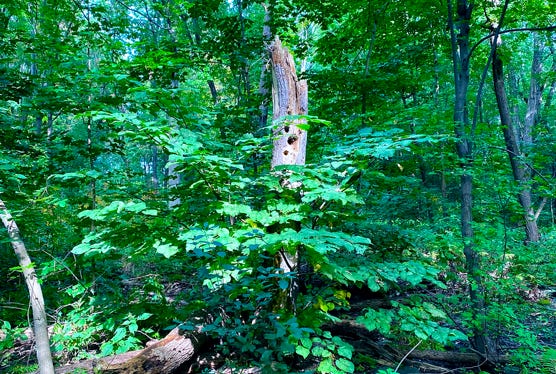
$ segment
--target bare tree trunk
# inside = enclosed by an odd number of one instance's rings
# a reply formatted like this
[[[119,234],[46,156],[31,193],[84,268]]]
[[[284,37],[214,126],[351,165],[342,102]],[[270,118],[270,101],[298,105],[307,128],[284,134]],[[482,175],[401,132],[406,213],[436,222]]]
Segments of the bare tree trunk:
[[[520,187],[518,198],[519,202],[522,207],[524,216],[526,236],[526,242],[538,242],[540,237],[532,201],[531,190],[529,185],[530,175],[523,160],[524,155],[521,150],[517,137],[516,129],[512,120],[508,101],[505,88],[503,66],[503,62],[496,51],[492,62],[493,72],[494,89],[497,101],[506,148],[509,157],[513,175],[515,181],[519,183]],[[538,112],[539,105],[535,103],[528,106],[526,120],[522,134],[525,142],[529,148],[532,144],[531,129]],[[531,94],[538,95],[539,87],[531,87]],[[531,85],[538,85],[532,81]]]
[[[40,374],[54,374],[54,368],[50,348],[47,320],[46,316],[44,299],[41,287],[38,281],[34,268],[24,244],[20,236],[20,232],[16,223],[7,209],[3,201],[0,198],[0,216],[2,221],[8,232],[9,237],[23,274],[30,296],[30,300],[33,313],[33,329],[36,342],[36,348]]]
[[[274,141],[273,154],[271,164],[272,169],[278,165],[305,165],[307,135],[306,131],[302,130],[295,125],[298,123],[304,123],[304,119],[296,119],[292,120],[284,119],[288,116],[307,115],[308,97],[307,82],[304,80],[298,80],[292,55],[282,45],[277,36],[271,48],[273,79],[273,89],[272,93],[273,109],[273,120],[278,121],[283,120],[275,130],[274,135],[278,136]]]
[[[304,119],[290,119],[286,116],[307,115],[308,95],[307,82],[303,80],[298,80],[292,55],[282,45],[277,36],[271,47],[271,54],[273,78],[272,94],[273,110],[273,118],[277,125],[274,131],[275,140],[273,146],[273,153],[271,163],[271,168],[281,165],[301,165],[305,164],[307,138],[307,133],[295,124],[304,123]],[[297,248],[293,251],[281,250],[277,256],[276,261],[283,272],[295,274],[298,268],[299,254]],[[292,279],[287,290],[287,294],[280,297],[277,306],[281,308],[295,307],[295,295],[297,291],[297,279]],[[300,187],[289,184],[287,173],[283,173],[281,184],[290,188]]]

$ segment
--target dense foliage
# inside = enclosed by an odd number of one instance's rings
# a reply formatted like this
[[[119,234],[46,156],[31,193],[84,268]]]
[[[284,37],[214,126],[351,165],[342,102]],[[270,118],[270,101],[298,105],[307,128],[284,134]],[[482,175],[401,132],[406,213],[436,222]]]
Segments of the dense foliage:
[[[17,221],[41,280],[51,326],[51,344],[58,363],[125,352],[142,347],[147,340],[161,337],[175,326],[191,331],[199,328],[216,342],[216,354],[228,367],[262,367],[263,371],[343,373],[393,370],[399,364],[363,351],[333,326],[347,319],[373,333],[376,340],[407,352],[414,347],[444,350],[474,349],[472,335],[485,334],[490,355],[506,355],[505,365],[527,372],[551,373],[556,367],[556,234],[554,210],[556,206],[556,111],[553,102],[556,86],[555,4],[552,0],[476,1],[470,22],[469,91],[463,99],[470,114],[470,131],[460,135],[454,113],[457,69],[447,24],[457,18],[457,9],[468,1],[272,1],[267,4],[250,1],[145,0],[29,1],[14,0],[0,3],[0,195]],[[270,168],[274,123],[269,115],[271,78],[266,27],[287,45],[298,63],[298,73],[309,82],[309,115],[304,118],[309,136],[306,165]],[[6,235],[2,231],[0,247],[4,252],[0,291],[1,349],[0,370],[34,371],[15,352],[28,326],[27,294]],[[512,160],[492,83],[490,65],[494,56],[504,63],[507,96],[521,154]],[[473,238],[461,237],[461,175],[473,175]],[[299,251],[299,265],[294,273],[277,271],[276,255]],[[294,278],[298,284],[291,308],[283,308],[276,296],[287,289]],[[479,266],[471,271],[462,249],[472,240]],[[532,241],[524,228],[528,219],[539,225],[540,241]],[[474,144],[468,161],[457,155],[462,138]],[[531,193],[533,214],[524,213],[523,190]],[[533,82],[538,82],[541,101],[532,113]],[[469,290],[478,291],[485,307],[478,311]],[[522,179],[515,178],[516,161],[526,171]],[[496,55],[490,42],[500,33]],[[534,54],[540,55],[540,69],[535,69]]]

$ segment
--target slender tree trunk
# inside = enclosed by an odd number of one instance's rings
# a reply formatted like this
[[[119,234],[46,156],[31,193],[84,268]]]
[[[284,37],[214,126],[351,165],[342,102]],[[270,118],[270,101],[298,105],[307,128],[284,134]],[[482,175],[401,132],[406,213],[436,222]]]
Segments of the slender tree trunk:
[[[158,154],[159,154],[157,146],[152,146],[152,172],[151,170],[152,175],[151,179],[152,183],[152,188],[156,191],[158,191],[159,186],[159,182],[158,169],[159,169]]]
[[[457,153],[460,159],[461,165],[461,230],[463,239],[464,253],[466,260],[466,269],[469,276],[469,293],[472,306],[473,319],[477,322],[473,331],[472,345],[481,355],[486,355],[486,340],[484,324],[484,303],[482,278],[480,274],[480,258],[474,246],[474,234],[472,226],[473,188],[472,166],[473,160],[473,142],[472,135],[469,130],[470,124],[468,111],[467,98],[469,83],[469,71],[470,55],[469,40],[473,3],[466,0],[457,0],[454,20],[452,1],[448,0],[448,17],[450,33],[454,73],[455,93],[454,115],[455,129],[457,140]]]
[[[94,170],[95,156],[93,148],[92,140],[93,132],[92,126],[93,126],[92,122],[92,118],[89,116],[86,123],[87,129],[87,149],[89,160],[89,167],[92,172]],[[90,185],[91,203],[91,209],[96,209],[96,179],[92,178]]]
[[[368,95],[367,87],[366,82],[370,73],[370,63],[375,42],[376,38],[377,26],[377,20],[374,14],[372,5],[370,0],[369,0],[367,5],[368,15],[366,30],[369,35],[368,47],[366,52],[365,65],[364,69],[362,90],[361,95],[361,112],[362,116],[361,123],[363,127],[366,123],[366,118]],[[381,10],[385,11],[387,6],[389,5],[389,0]]]
[[[543,68],[542,63],[543,58],[544,44],[538,34],[533,34],[533,47],[534,51],[531,69],[530,88],[529,96],[527,102],[527,109],[525,117],[521,140],[522,144],[522,152],[527,156],[532,146],[533,148],[533,129],[538,122],[540,110],[542,95],[544,88],[538,80]]]
[[[33,314],[33,328],[36,344],[36,350],[40,374],[54,374],[54,368],[50,348],[47,320],[45,309],[44,297],[33,266],[25,246],[20,236],[20,232],[16,223],[7,209],[3,201],[0,198],[0,216],[2,221],[8,232],[9,237],[20,266],[29,292],[31,305]]]
[[[180,183],[180,175],[176,171],[176,163],[169,163],[166,169],[167,175],[168,184],[168,188],[170,196],[175,192],[176,192],[178,187]],[[170,199],[168,204],[169,208],[173,208],[179,206],[181,203],[181,198],[175,197]]]
[[[556,79],[553,78],[552,82],[548,91],[545,104],[543,110],[544,108],[544,111],[548,110],[552,106],[552,102],[554,97],[556,93]],[[551,72],[552,74],[556,74],[556,45],[554,45],[549,47],[551,56],[552,58],[552,63]]]
[[[259,109],[260,111],[258,129],[259,130],[267,126],[269,107],[269,92],[267,78],[269,71],[269,64],[264,62],[268,56],[266,50],[263,54],[263,63],[259,80],[259,87],[258,91],[260,98],[260,104]],[[269,49],[272,37],[270,26],[270,12],[267,4],[262,4],[265,11],[263,30],[263,41],[265,45],[265,49]]]
[[[273,118],[277,125],[274,131],[275,140],[273,146],[273,153],[271,163],[271,168],[281,165],[305,165],[307,133],[295,125],[304,122],[299,119],[289,120],[286,116],[307,115],[308,97],[307,81],[303,80],[298,80],[292,55],[282,45],[277,36],[271,47],[271,54],[273,78],[272,94],[273,110]],[[297,283],[296,274],[298,266],[299,256],[298,249],[290,250],[282,249],[277,255],[276,261],[281,270],[285,273],[289,273],[294,275],[285,294],[278,298],[277,307],[295,310],[295,298],[297,290]],[[293,185],[289,182],[287,172],[280,174],[282,186],[296,188],[301,187]]]
[[[238,103],[241,103],[242,99],[249,100],[251,92],[250,73],[250,66],[248,57],[240,55],[240,65],[238,90],[239,92]],[[245,29],[245,20],[243,12],[243,0],[237,0],[238,14],[238,18],[240,25],[240,38],[238,47],[238,51],[245,51],[246,42]],[[242,92],[241,87],[243,81],[243,95],[240,93]]]
[[[503,62],[496,50],[492,61],[493,73],[494,89],[498,106],[505,143],[511,166],[514,180],[519,183],[520,187],[518,198],[520,204],[523,210],[527,242],[538,242],[540,237],[532,201],[531,190],[529,185],[530,175],[523,160],[525,156],[522,152],[517,136],[517,132],[512,120],[510,109],[506,93],[503,68]],[[538,104],[533,104],[534,107],[528,106],[526,121],[522,134],[524,141],[529,148],[532,144],[531,129],[538,112]],[[539,87],[531,87],[531,93],[537,95]],[[532,81],[532,86],[537,84]]]

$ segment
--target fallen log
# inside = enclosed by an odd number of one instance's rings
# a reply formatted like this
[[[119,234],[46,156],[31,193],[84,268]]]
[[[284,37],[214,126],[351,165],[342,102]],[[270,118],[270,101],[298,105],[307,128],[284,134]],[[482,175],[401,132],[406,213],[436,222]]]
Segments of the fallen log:
[[[76,371],[91,374],[101,373],[112,374],[171,374],[194,359],[208,339],[200,330],[189,332],[182,331],[178,328],[174,328],[167,336],[144,349],[106,357],[99,359],[91,359],[56,368],[56,374],[61,374],[72,373]]]
[[[453,365],[474,366],[488,362],[498,365],[507,365],[510,361],[510,355],[489,355],[487,359],[476,353],[470,352],[441,351],[431,350],[415,350],[408,355],[408,358],[416,360],[439,362],[441,362]]]

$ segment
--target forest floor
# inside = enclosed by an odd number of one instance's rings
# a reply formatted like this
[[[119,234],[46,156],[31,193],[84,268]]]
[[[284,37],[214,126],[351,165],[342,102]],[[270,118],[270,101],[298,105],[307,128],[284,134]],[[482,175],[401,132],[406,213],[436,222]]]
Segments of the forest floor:
[[[381,370],[394,369],[399,373],[464,373],[482,370],[494,373],[515,374],[523,372],[514,362],[511,353],[521,348],[519,342],[512,338],[514,332],[499,330],[497,339],[491,344],[496,350],[496,356],[490,358],[497,361],[495,365],[474,353],[466,342],[447,348],[424,344],[416,344],[410,339],[394,342],[375,332],[368,331],[363,325],[356,323],[355,319],[365,308],[379,308],[388,307],[393,295],[378,295],[370,293],[357,296],[351,303],[350,308],[336,313],[341,322],[329,324],[324,327],[354,347],[354,360],[358,373],[375,373]],[[534,333],[540,346],[556,349],[556,292],[549,292],[550,304],[545,307],[543,312],[532,312],[523,325]],[[29,328],[24,335],[28,335],[28,339],[16,339],[13,347],[0,353],[0,372],[14,372],[25,373],[27,368],[34,370],[36,362],[32,334]],[[546,368],[546,373],[556,373],[556,357],[541,358],[541,366]],[[316,362],[309,360],[298,363],[299,372],[309,372],[316,367]],[[182,290],[174,284],[167,287],[168,296],[171,300]],[[195,373],[207,368],[197,366]],[[215,372],[225,372],[230,369],[223,369]],[[541,357],[542,352],[535,353]],[[398,294],[395,299],[401,299]],[[66,364],[61,360],[59,364]]]

